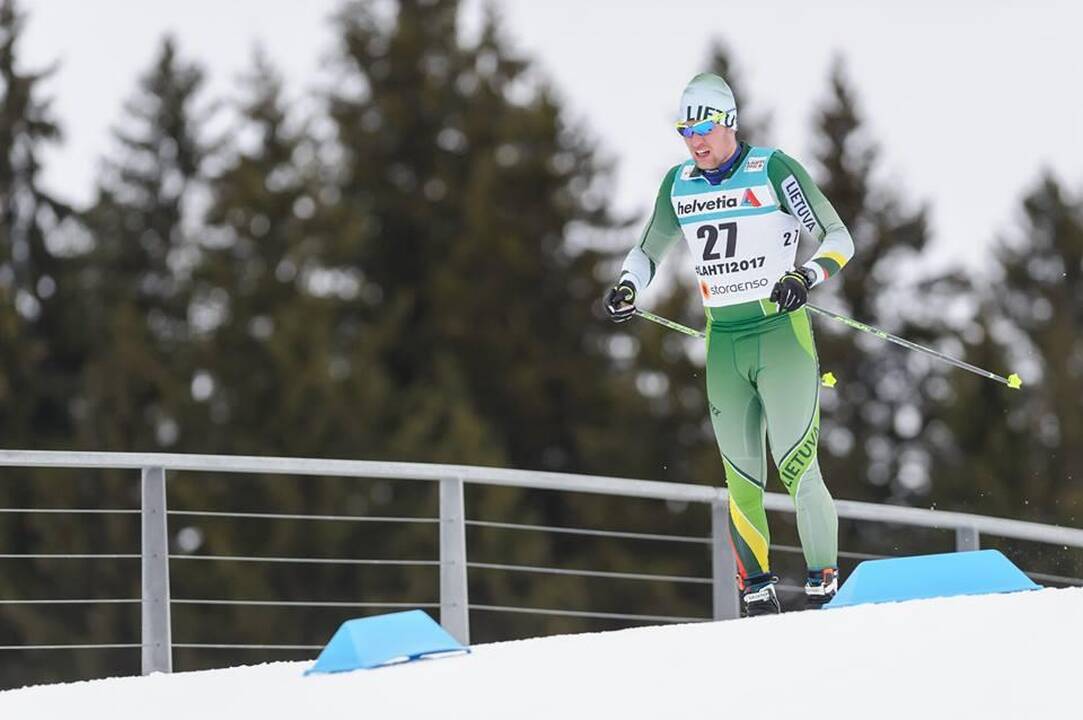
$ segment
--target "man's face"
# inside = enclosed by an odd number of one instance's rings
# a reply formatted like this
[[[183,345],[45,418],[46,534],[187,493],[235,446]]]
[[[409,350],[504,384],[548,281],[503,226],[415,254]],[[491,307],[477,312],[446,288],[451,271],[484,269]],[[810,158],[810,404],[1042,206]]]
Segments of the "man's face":
[[[732,155],[736,147],[735,130],[718,125],[705,135],[695,134],[683,139],[696,166],[701,169],[713,169],[718,167]]]

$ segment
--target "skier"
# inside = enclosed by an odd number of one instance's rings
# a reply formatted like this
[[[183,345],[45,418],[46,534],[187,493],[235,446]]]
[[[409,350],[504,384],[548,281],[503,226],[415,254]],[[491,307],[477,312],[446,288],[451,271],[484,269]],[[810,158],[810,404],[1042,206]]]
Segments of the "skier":
[[[808,291],[837,273],[853,257],[853,239],[832,206],[799,163],[779,150],[737,141],[737,110],[732,90],[720,76],[706,73],[695,76],[682,93],[677,127],[691,158],[669,170],[660,187],[652,214],[638,244],[626,255],[617,284],[609,290],[603,302],[612,320],[622,323],[634,315],[637,296],[649,285],[664,254],[682,237],[690,247],[694,274],[708,323],[706,372],[709,407],[729,491],[729,529],[746,616],[781,612],[768,560],[769,534],[763,501],[767,472],[765,442],[767,438],[782,481],[795,503],[799,534],[808,571],[805,593],[809,606],[819,607],[837,593],[837,514],[821,475],[816,453],[819,434],[819,370],[806,304]],[[794,267],[801,229],[820,243],[817,253],[804,265]]]

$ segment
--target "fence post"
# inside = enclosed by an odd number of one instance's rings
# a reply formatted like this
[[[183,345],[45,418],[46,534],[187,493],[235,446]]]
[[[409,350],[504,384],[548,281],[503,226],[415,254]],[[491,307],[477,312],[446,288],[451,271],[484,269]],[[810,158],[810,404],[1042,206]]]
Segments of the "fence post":
[[[728,496],[722,493],[711,503],[711,547],[713,618],[717,620],[735,619],[740,616],[738,592],[736,581],[737,570],[731,547],[728,541]]]
[[[443,627],[454,637],[465,645],[469,645],[469,630],[467,564],[463,482],[461,478],[445,478],[440,481],[440,620]]]
[[[144,467],[142,471],[141,493],[142,497],[141,523],[142,551],[141,567],[142,575],[142,671],[144,675],[154,672],[172,672],[171,645],[168,534],[167,525],[165,471],[160,467]]]
[[[960,527],[956,528],[956,548],[957,552],[980,550],[980,534],[976,527],[970,526],[968,527]]]

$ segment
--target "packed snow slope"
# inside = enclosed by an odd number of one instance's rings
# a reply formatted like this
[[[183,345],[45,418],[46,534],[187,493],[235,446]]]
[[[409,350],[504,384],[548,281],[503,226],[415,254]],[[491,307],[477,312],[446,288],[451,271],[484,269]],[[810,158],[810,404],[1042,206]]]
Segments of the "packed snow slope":
[[[103,680],[0,692],[0,718],[112,720],[243,718],[274,720],[361,718],[456,718],[482,720],[592,718],[841,718],[1083,718],[1083,687],[1078,664],[1083,641],[1083,587],[872,605],[706,624],[655,627],[482,645],[469,654],[345,674],[302,676],[309,663],[279,663],[222,670]]]

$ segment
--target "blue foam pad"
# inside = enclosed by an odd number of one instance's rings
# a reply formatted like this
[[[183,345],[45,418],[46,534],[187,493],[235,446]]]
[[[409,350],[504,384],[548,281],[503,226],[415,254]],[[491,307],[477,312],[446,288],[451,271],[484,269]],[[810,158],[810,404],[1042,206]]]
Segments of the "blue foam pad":
[[[343,623],[320,654],[314,666],[304,674],[329,673],[380,667],[394,662],[411,661],[430,655],[453,652],[469,652],[469,648],[461,644],[421,609],[349,620]]]
[[[825,607],[834,608],[866,603],[878,603],[951,596],[1009,592],[1041,589],[998,550],[985,550],[865,561],[859,564],[831,601]]]

